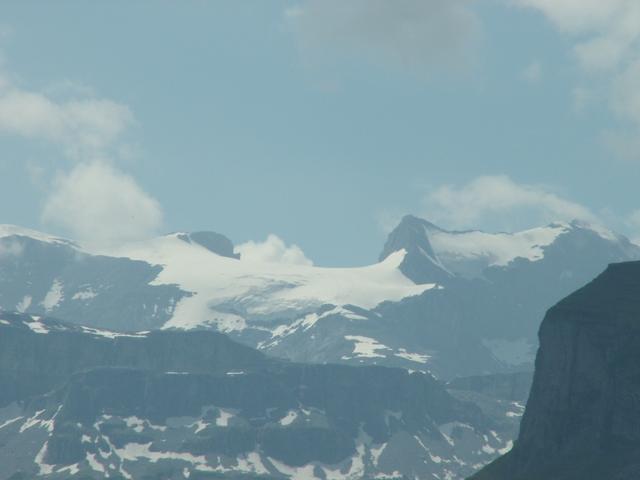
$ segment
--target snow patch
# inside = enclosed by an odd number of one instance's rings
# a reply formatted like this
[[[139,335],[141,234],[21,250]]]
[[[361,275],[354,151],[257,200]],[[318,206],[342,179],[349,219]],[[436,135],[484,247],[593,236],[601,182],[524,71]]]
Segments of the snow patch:
[[[125,333],[116,332],[107,330],[103,330],[84,326],[80,326],[83,332],[83,333],[92,335],[97,336],[113,339],[121,337],[138,338],[145,338],[149,332]]]
[[[395,356],[417,363],[426,364],[431,357],[430,355],[414,353],[408,353],[405,349],[401,348],[397,353],[394,353]]]
[[[298,413],[292,410],[288,412],[286,416],[279,420],[279,424],[282,426],[287,426],[292,424],[298,417]]]
[[[48,445],[48,441],[46,441],[40,450],[35,457],[34,462],[38,465],[39,469],[39,475],[48,475],[53,473],[53,466],[45,463],[44,459],[47,453]]]
[[[195,429],[194,433],[197,434],[209,427],[210,425],[209,423],[205,422],[201,419],[200,419],[194,423],[189,426],[191,427],[195,427]]]
[[[40,334],[48,334],[49,330],[46,325],[39,320],[40,317],[32,317],[28,320],[22,322],[35,333]]]
[[[555,223],[548,226],[536,228],[514,233],[488,233],[480,231],[456,232],[449,232],[438,229],[427,229],[426,233],[439,258],[447,265],[461,260],[480,259],[489,266],[505,266],[517,258],[523,258],[533,262],[544,258],[544,248],[553,243],[561,234],[566,233],[572,228],[568,223]]]
[[[286,476],[291,480],[321,480],[315,476],[315,465],[307,465],[300,467],[292,467],[278,461],[270,457],[268,457],[269,462],[273,465],[278,472]]]
[[[225,427],[229,426],[229,420],[233,418],[235,415],[231,412],[223,409],[219,409],[219,415],[217,419],[216,420],[216,425],[218,426]]]
[[[27,295],[23,297],[23,298],[16,306],[16,311],[20,313],[24,313],[31,305],[32,301],[32,296],[28,295]]]
[[[23,416],[20,416],[13,419],[8,420],[0,424],[0,430],[24,418]]]
[[[101,473],[105,473],[105,469],[103,465],[96,460],[96,455],[92,453],[87,452],[86,456],[86,460],[90,468],[94,471]]]
[[[59,279],[55,279],[52,284],[49,290],[41,304],[47,312],[49,312],[58,306],[64,297],[63,290],[63,285]]]
[[[384,443],[378,447],[370,447],[370,451],[372,462],[375,467],[378,467],[380,457],[384,451],[387,446],[387,443]]]
[[[343,357],[343,359],[347,360],[351,358],[386,358],[386,356],[377,351],[392,350],[385,345],[381,344],[376,340],[372,338],[363,336],[354,336],[348,335],[343,337],[345,340],[354,342],[353,357]]]
[[[97,293],[91,288],[87,288],[87,289],[80,291],[76,293],[72,296],[72,300],[80,300],[84,301],[92,299],[96,297],[97,297]]]
[[[79,466],[77,463],[62,468],[56,471],[58,472],[55,473],[66,473],[72,476],[76,475],[80,471]]]

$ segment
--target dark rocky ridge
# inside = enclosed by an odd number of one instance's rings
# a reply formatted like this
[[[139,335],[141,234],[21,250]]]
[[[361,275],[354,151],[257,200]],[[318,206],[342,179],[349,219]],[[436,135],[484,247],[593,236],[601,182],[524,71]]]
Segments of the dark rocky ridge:
[[[33,395],[39,395],[61,386],[76,372],[97,367],[127,367],[159,372],[174,371],[197,373],[224,373],[230,370],[247,368],[256,369],[268,368],[272,361],[262,354],[248,347],[237,344],[222,334],[210,331],[154,331],[141,334],[113,334],[115,338],[109,338],[112,333],[64,323],[51,319],[41,320],[42,326],[48,333],[36,333],[28,325],[34,325],[30,316],[18,314],[4,313],[0,316],[7,324],[0,325],[0,406]]]
[[[314,471],[314,478],[367,478],[382,474],[394,477],[428,478],[434,475],[462,478],[475,470],[471,462],[486,462],[506,445],[498,438],[503,428],[485,416],[480,409],[449,394],[442,384],[427,374],[383,367],[356,367],[341,365],[304,365],[271,358],[211,331],[165,331],[131,334],[118,334],[26,315],[0,314],[0,478],[4,479],[22,470],[28,478],[69,479],[69,472],[79,472],[75,478],[195,478],[206,474],[228,478],[296,478]]]
[[[640,261],[612,265],[594,281],[563,300],[548,311],[540,330],[540,343],[533,386],[521,427],[521,433],[514,449],[475,476],[473,480],[535,480],[545,478],[557,480],[599,479],[623,480],[640,478],[640,410],[638,402],[640,395]]]
[[[234,246],[230,239],[223,235],[215,232],[207,231],[199,231],[201,232],[184,233],[177,235],[180,239],[189,243],[197,243],[213,253],[223,256],[231,258],[239,259],[241,255],[234,252]]]

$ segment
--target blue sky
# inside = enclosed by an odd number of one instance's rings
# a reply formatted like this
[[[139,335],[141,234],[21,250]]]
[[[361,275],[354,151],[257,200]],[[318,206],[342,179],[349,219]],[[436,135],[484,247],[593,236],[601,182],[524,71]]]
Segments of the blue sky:
[[[2,6],[0,112],[0,222],[24,225],[104,245],[176,230],[215,230],[240,243],[277,234],[287,245],[296,244],[319,265],[354,265],[375,262],[388,231],[404,213],[413,213],[452,228],[516,229],[573,217],[604,223],[633,237],[640,233],[637,193],[640,165],[640,72],[638,4],[630,0],[583,0],[395,0],[195,1],[81,2],[10,2]]]

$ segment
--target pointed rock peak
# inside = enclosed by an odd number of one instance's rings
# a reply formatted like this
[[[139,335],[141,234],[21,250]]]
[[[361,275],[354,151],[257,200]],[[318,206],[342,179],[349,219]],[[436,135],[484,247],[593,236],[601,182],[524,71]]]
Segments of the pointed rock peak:
[[[437,263],[437,257],[432,247],[428,237],[428,233],[433,230],[438,231],[444,231],[435,225],[423,219],[410,215],[405,215],[396,228],[390,234],[379,259],[381,262],[392,253],[402,249],[406,250],[409,255],[420,252],[430,257]]]
[[[197,244],[218,255],[230,258],[239,259],[241,255],[234,253],[234,246],[230,239],[223,235],[215,232],[207,231],[198,231],[200,232],[185,233],[181,233],[177,235],[179,239],[192,244]]]
[[[442,265],[428,237],[431,231],[443,231],[432,223],[414,216],[408,215],[403,218],[399,224],[390,234],[379,259],[383,261],[395,252],[404,250],[406,252],[400,268],[403,273],[417,284],[444,282],[452,277],[451,273]]]

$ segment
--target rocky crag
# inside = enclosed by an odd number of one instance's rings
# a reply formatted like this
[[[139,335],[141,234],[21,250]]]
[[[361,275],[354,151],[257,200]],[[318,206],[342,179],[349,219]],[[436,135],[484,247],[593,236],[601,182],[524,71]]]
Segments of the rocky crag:
[[[591,283],[566,298],[549,310],[540,329],[540,343],[533,385],[522,422],[520,435],[513,450],[474,476],[473,480],[536,480],[543,479],[566,480],[627,480],[640,478],[640,339],[640,261],[612,265]]]

